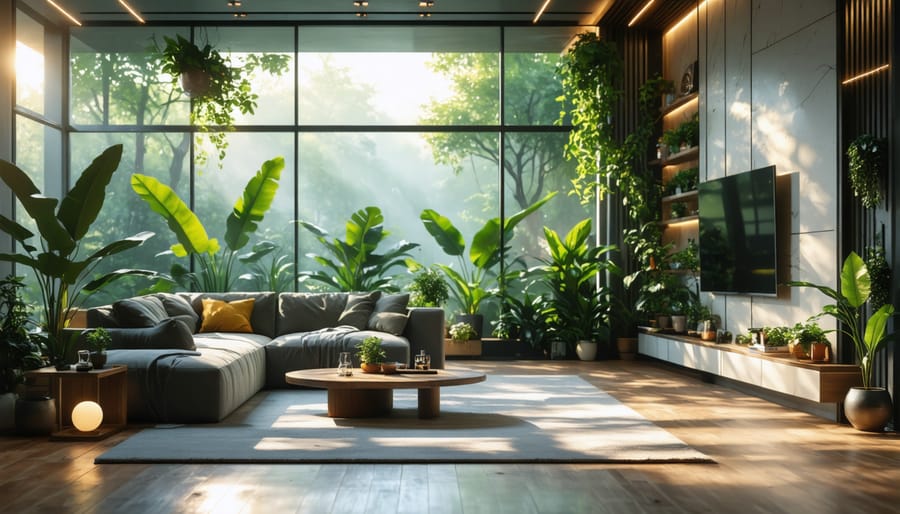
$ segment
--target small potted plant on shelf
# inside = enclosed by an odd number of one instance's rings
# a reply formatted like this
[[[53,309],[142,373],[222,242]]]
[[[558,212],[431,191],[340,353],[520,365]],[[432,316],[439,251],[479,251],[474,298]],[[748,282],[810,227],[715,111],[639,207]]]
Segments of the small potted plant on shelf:
[[[107,361],[107,355],[106,350],[112,342],[110,333],[102,327],[88,331],[85,337],[86,342],[91,352],[90,357],[94,369],[103,369]]]
[[[765,352],[786,352],[789,350],[788,346],[793,338],[793,332],[791,328],[782,326],[764,327],[762,330],[762,350]]]
[[[824,330],[813,320],[810,320],[806,323],[802,324],[800,323],[796,324],[793,330],[794,334],[793,355],[800,359],[809,359],[815,362],[828,362],[830,359],[830,343],[827,338],[828,331]]]
[[[470,324],[463,322],[452,324],[449,330],[449,334],[451,342],[464,342],[475,339],[477,338],[477,334],[473,327]]]
[[[466,322],[457,322],[450,326],[448,331],[449,339],[445,347],[445,355],[458,356],[476,356],[481,354],[482,348],[480,337],[474,327],[470,324]]]
[[[382,339],[376,336],[370,336],[365,338],[362,342],[357,345],[357,355],[360,361],[360,368],[365,373],[376,373],[381,372],[383,364],[386,358],[386,353],[382,346]]]

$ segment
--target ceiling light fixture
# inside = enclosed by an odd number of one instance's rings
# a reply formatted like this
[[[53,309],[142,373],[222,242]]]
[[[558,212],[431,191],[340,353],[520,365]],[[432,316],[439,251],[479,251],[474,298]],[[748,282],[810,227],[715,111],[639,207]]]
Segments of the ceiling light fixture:
[[[78,26],[82,26],[82,23],[64,9],[59,5],[52,0],[46,0],[48,4],[49,4],[71,21]]]
[[[128,4],[123,0],[118,0],[118,3],[124,7],[137,21],[143,24],[146,23],[144,19]]]
[[[245,12],[235,12],[237,13],[233,13],[233,17],[238,18],[245,18],[249,15]]]
[[[434,3],[434,0],[421,0],[423,1],[419,1],[418,6],[424,8],[428,8],[433,7]]]
[[[878,67],[862,73],[847,79],[842,82],[842,85],[846,85],[860,79],[878,72],[888,69],[890,65],[889,64],[885,64]]]
[[[367,13],[365,12],[357,12],[356,15],[358,17],[364,18],[367,17]]]
[[[533,24],[536,24],[542,16],[549,5],[551,1],[552,0],[545,0],[545,1],[541,7],[536,14],[533,20]]]
[[[369,3],[367,0],[355,0],[353,3],[354,6],[359,7],[368,7]]]
[[[240,7],[242,4],[241,0],[229,0],[226,4],[230,7]]]
[[[666,35],[676,30],[680,26],[684,23],[692,18],[692,17],[699,16],[699,12],[706,4],[709,0],[702,0],[696,8],[692,8],[684,17],[665,32]]]
[[[421,18],[427,18],[431,17],[431,13],[429,12],[422,12],[417,15]]]
[[[628,24],[628,28],[629,27],[633,26],[638,20],[648,9],[654,2],[654,0],[649,0],[632,19]]]

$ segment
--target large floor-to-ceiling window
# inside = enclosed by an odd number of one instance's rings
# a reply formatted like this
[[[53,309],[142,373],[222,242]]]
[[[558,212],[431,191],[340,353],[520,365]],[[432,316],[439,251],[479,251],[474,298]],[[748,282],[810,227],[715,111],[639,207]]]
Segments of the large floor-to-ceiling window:
[[[593,212],[569,194],[571,166],[561,155],[568,129],[557,124],[559,84],[553,72],[560,53],[579,27],[339,26],[294,26],[258,27],[84,27],[72,29],[70,43],[69,181],[109,144],[124,144],[124,155],[93,237],[99,242],[149,229],[157,234],[145,247],[105,266],[138,266],[166,272],[178,259],[165,252],[176,240],[164,223],[130,190],[131,173],[152,175],[172,187],[194,210],[212,237],[223,237],[225,219],[244,184],[266,159],[283,155],[286,165],[275,204],[253,239],[274,241],[283,255],[303,271],[318,266],[308,255],[323,252],[315,238],[295,222],[302,219],[343,239],[346,221],[354,212],[371,205],[381,209],[389,235],[385,248],[402,240],[420,244],[411,254],[419,263],[459,265],[430,237],[418,215],[427,208],[449,217],[467,241],[491,218],[510,216],[555,190],[558,196],[521,224],[503,256],[508,267],[533,265],[542,255],[542,227],[563,231]],[[259,103],[253,114],[237,115],[223,160],[207,138],[189,125],[190,100],[160,72],[156,48],[177,34],[214,45],[237,64],[267,53],[285,57],[289,65],[276,74],[256,69],[249,77]],[[36,148],[47,140],[23,127],[16,140]],[[140,288],[136,282],[124,284],[110,295],[128,294]],[[302,290],[317,286],[291,281],[288,288]],[[237,283],[240,289],[255,289],[259,285],[249,280]],[[395,269],[400,285],[410,277],[401,269]],[[36,157],[47,152],[22,152]]]

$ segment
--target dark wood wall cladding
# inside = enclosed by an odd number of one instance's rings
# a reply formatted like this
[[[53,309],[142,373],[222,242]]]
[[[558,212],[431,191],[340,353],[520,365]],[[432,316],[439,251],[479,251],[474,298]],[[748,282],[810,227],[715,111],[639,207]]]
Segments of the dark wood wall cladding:
[[[898,51],[893,30],[897,22],[897,13],[893,6],[894,0],[846,0],[840,3],[838,76],[840,91],[841,122],[840,126],[841,190],[841,257],[853,250],[862,256],[868,247],[884,244],[888,260],[894,272],[891,298],[894,304],[898,304],[898,276],[900,272],[900,215],[897,211],[898,195],[893,171],[898,160],[899,137],[897,114],[898,90],[894,61]],[[888,167],[883,180],[885,202],[875,208],[864,209],[849,189],[847,175],[848,163],[846,151],[852,141],[861,134],[869,134],[889,141]],[[875,381],[880,385],[887,385],[894,399],[896,421],[900,408],[896,392],[900,390],[900,366],[894,344],[880,354],[875,367]],[[854,358],[852,345],[842,345],[842,361],[851,363]]]

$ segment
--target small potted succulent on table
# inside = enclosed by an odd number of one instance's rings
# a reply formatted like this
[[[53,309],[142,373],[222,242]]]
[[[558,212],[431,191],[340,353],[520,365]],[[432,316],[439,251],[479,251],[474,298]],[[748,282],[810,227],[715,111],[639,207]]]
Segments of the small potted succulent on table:
[[[357,355],[360,361],[360,368],[365,373],[378,373],[382,371],[382,365],[386,358],[386,353],[382,346],[382,339],[376,336],[368,336],[357,347]]]
[[[106,350],[112,342],[111,335],[105,328],[99,327],[88,332],[85,337],[86,342],[91,352],[90,357],[94,369],[103,369],[107,361],[107,355]]]

